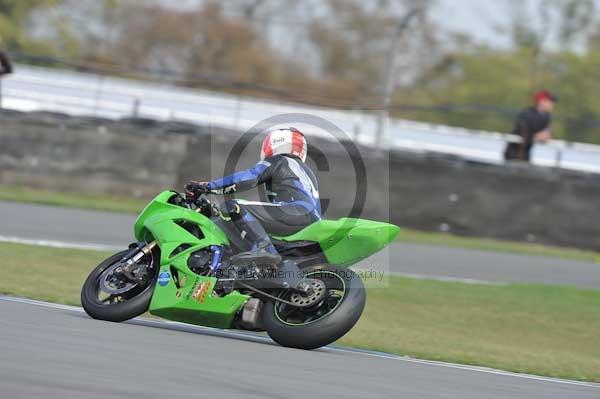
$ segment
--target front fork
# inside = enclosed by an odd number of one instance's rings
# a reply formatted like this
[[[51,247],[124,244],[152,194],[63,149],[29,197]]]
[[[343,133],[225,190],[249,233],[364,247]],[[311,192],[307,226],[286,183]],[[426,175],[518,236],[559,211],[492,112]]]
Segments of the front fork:
[[[115,271],[122,274],[128,279],[132,281],[138,281],[139,278],[134,275],[133,271],[138,262],[145,256],[151,254],[152,251],[157,245],[156,241],[153,241],[147,244],[143,243],[132,244],[130,247],[131,251],[125,256],[120,261],[121,265]]]
[[[151,252],[157,245],[156,241],[153,241],[145,245],[142,243],[133,244],[130,248],[137,251],[133,251],[126,255],[121,261],[126,263],[127,265],[131,265],[138,262],[142,258],[147,255],[151,253]],[[131,257],[132,253],[136,254]]]

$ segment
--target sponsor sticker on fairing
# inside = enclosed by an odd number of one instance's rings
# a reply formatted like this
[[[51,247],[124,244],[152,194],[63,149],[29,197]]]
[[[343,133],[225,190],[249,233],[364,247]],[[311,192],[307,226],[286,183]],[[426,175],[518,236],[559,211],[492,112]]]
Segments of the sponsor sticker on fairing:
[[[206,299],[206,296],[211,284],[207,281],[208,282],[202,282],[197,285],[193,292],[192,297],[195,300],[201,303],[204,303]]]
[[[158,282],[159,286],[166,286],[169,282],[171,278],[171,276],[169,272],[161,272],[158,277]]]

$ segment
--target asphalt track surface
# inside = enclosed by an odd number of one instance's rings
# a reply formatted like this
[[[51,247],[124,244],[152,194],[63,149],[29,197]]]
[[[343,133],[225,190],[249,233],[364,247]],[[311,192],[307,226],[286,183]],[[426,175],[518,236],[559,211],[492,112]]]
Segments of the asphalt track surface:
[[[358,266],[362,269],[384,271],[416,277],[478,282],[509,283],[539,283],[553,285],[563,285],[587,288],[600,289],[600,265],[591,263],[552,258],[501,253],[405,243],[393,243],[388,250],[369,259]],[[10,239],[35,242],[46,241],[60,245],[80,246],[109,250],[124,247],[134,240],[132,232],[135,219],[134,215],[5,202],[0,202],[0,241]]]
[[[550,379],[465,366],[422,361],[374,353],[367,353],[332,347],[311,351],[296,350],[277,346],[267,338],[254,334],[231,332],[146,319],[137,319],[120,324],[91,320],[78,308],[39,303],[21,303],[0,296],[0,397],[13,399],[42,397],[46,399],[63,398],[202,398],[207,397],[230,398],[427,398],[528,399],[569,398],[600,398],[600,385]]]

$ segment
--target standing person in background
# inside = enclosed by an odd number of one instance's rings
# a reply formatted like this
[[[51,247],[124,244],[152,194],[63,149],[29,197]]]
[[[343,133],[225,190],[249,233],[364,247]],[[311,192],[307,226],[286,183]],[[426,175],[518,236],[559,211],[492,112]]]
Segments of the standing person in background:
[[[551,132],[550,128],[551,120],[551,114],[558,99],[548,91],[544,90],[534,94],[535,106],[529,107],[523,110],[518,116],[513,134],[520,136],[523,142],[519,143],[509,143],[504,154],[505,160],[516,160],[529,161],[532,147],[534,142],[545,143],[549,142],[551,138]]]
[[[1,35],[0,38],[0,108],[2,108],[2,91],[1,80],[3,76],[9,74],[13,72],[13,68],[9,58],[3,48],[3,43]]]
[[[12,63],[11,63],[9,58],[5,51],[4,51],[2,38],[0,35],[0,78],[4,75],[11,74],[13,71]]]

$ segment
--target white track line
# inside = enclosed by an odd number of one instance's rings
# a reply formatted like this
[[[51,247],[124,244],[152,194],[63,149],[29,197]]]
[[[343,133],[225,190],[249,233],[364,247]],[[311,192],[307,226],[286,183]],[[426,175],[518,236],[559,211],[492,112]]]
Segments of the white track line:
[[[504,282],[497,282],[485,280],[476,279],[445,276],[429,275],[408,273],[400,272],[391,272],[392,275],[397,276],[405,277],[413,279],[422,280],[432,280],[444,282],[455,282],[467,284],[480,285],[491,285],[498,286],[507,285],[510,283]]]
[[[0,242],[16,243],[30,245],[43,246],[57,248],[76,249],[102,251],[110,252],[123,250],[125,247],[112,246],[108,245],[88,243],[78,243],[70,242],[23,238],[10,236],[4,236],[0,235]],[[444,282],[456,282],[468,284],[495,285],[504,285],[508,283],[465,278],[460,278],[444,276],[435,276],[397,272],[385,272],[390,275],[399,276],[416,279],[441,281]],[[372,271],[368,269],[353,268],[354,271]]]
[[[43,246],[57,248],[80,249],[86,250],[107,251],[117,251],[122,250],[127,247],[121,247],[108,245],[89,243],[81,243],[58,241],[39,239],[30,239],[12,236],[6,236],[0,235],[0,242],[4,242],[21,244]]]
[[[600,384],[569,380],[517,373],[483,367],[417,359],[405,356],[400,356],[382,352],[348,348],[335,345],[331,345],[324,348],[326,351],[345,353],[387,359],[430,366],[449,368],[474,372],[538,381],[542,382],[577,386],[600,389]],[[188,329],[200,332],[212,332],[233,337],[250,338],[256,341],[267,342],[272,342],[269,338],[254,333],[232,330],[225,330],[193,325],[171,321],[150,319],[146,318],[135,318],[147,324],[179,326],[183,326]],[[82,308],[73,306],[44,302],[30,299],[5,296],[0,296],[0,301],[14,302],[81,313],[85,313]]]
[[[506,282],[496,282],[492,281],[468,278],[463,278],[447,276],[430,275],[399,272],[392,272],[388,270],[363,268],[351,266],[352,270],[358,273],[382,273],[393,276],[403,277],[420,280],[431,280],[445,282],[453,282],[476,285],[493,285],[495,286],[510,285]]]

